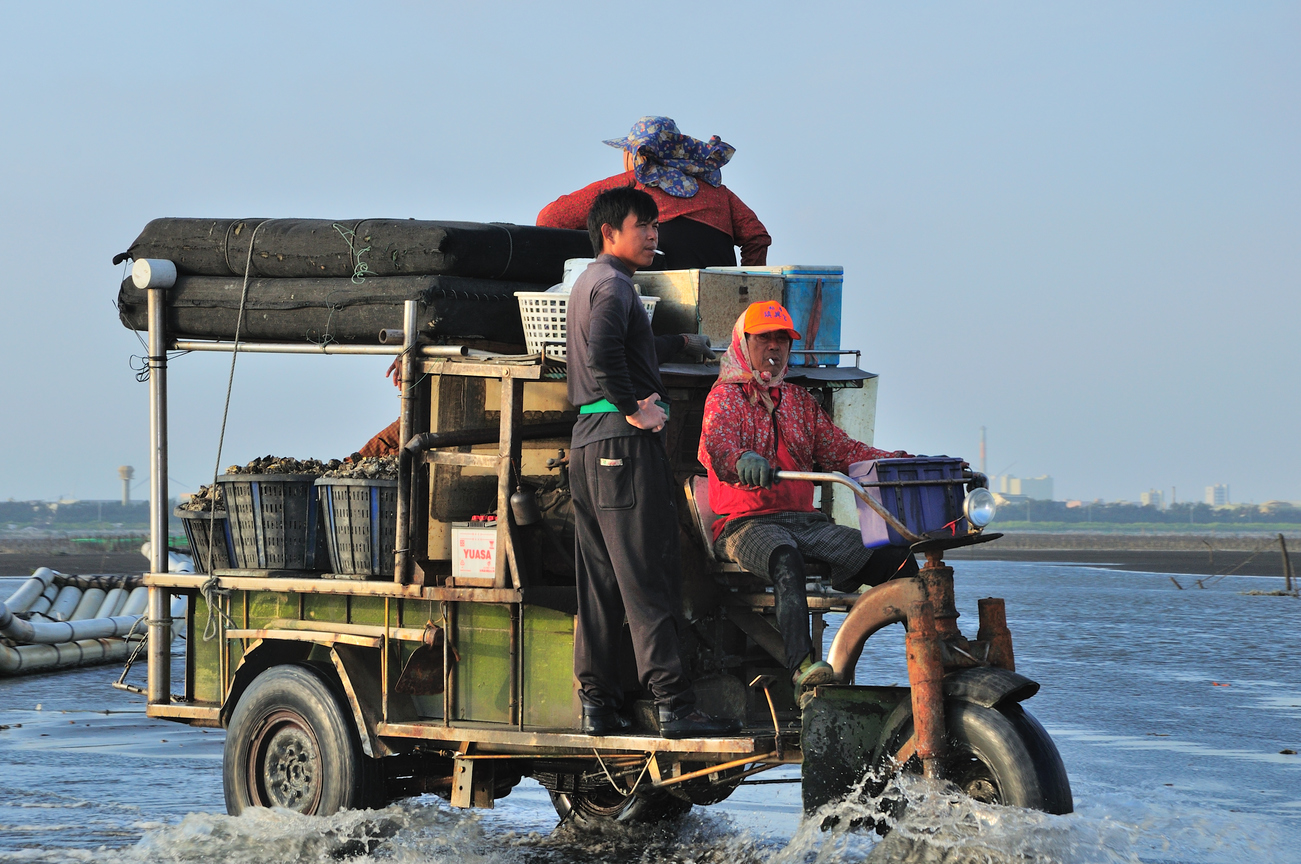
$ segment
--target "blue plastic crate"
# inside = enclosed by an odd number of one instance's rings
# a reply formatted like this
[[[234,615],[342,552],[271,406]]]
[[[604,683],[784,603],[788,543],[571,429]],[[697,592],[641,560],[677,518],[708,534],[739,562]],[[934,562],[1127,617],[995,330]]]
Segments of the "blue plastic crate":
[[[953,536],[962,536],[968,534],[968,525],[962,510],[965,497],[962,459],[944,456],[876,460],[856,463],[849,466],[848,476],[862,484],[885,481],[954,479],[952,484],[903,487],[895,486],[866,487],[866,491],[915,534],[924,535],[933,531],[942,531]],[[893,529],[868,504],[856,499],[863,542],[866,547],[907,546],[911,544]]]

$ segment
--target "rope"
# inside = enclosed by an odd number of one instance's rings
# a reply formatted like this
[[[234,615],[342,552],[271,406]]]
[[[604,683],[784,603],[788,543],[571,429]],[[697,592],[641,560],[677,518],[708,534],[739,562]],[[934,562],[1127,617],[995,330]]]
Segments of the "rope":
[[[158,360],[148,354],[148,346],[139,331],[132,329],[131,333],[136,337],[144,352],[142,355],[129,355],[128,360],[129,367],[134,374],[135,380],[140,383],[147,383],[150,377],[149,366],[150,360]],[[170,360],[191,353],[187,351],[178,351],[166,354],[166,359]],[[128,277],[128,266],[126,261],[130,259],[123,258],[122,262],[123,266],[123,283]],[[118,312],[120,317],[123,313],[116,299],[110,301],[114,309]],[[115,256],[115,264],[120,256]]]
[[[329,315],[325,324],[324,331],[319,339],[313,338],[310,331],[304,334],[306,340],[317,345],[323,349],[328,345],[337,341],[329,330],[335,313],[344,309],[344,305],[326,304],[329,311]]]
[[[346,228],[334,222],[332,227],[341,235],[348,247],[354,264],[354,271],[350,281],[354,284],[363,284],[365,276],[369,271],[369,265],[361,260],[361,256],[370,251],[371,246],[367,246],[358,251],[355,247],[356,231]]]
[[[1261,554],[1274,546],[1276,541],[1271,539],[1266,541],[1244,560],[1235,566],[1222,573],[1218,573],[1204,579],[1195,580],[1200,588],[1205,588],[1207,583],[1216,584],[1210,580],[1220,581],[1245,566]]]
[[[221,607],[220,600],[230,595],[230,590],[221,588],[218,578],[214,576],[210,576],[199,589],[208,607],[208,614],[202,638],[203,642],[211,642],[218,636],[217,615],[227,627],[231,627],[236,623]]]
[[[257,233],[269,220],[265,220],[254,227],[250,238],[232,351],[230,368],[212,482],[213,490],[213,508],[210,512],[209,523],[209,537],[206,572],[211,573],[213,540],[215,532],[217,479],[220,467],[234,376],[240,341],[240,334],[245,311],[254,245]],[[211,641],[205,628],[204,641]],[[211,605],[209,619],[211,623]]]
[[[599,752],[593,747],[593,752],[606,778],[617,793],[626,797],[635,793],[646,773],[648,769],[653,756],[648,757],[641,771],[636,780],[632,785],[631,789],[627,790],[620,788],[606,766]]]

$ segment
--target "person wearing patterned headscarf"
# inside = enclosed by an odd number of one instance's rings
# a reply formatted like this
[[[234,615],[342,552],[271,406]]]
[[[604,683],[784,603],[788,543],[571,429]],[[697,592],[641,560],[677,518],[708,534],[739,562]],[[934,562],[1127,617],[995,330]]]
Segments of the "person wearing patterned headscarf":
[[[715,136],[704,142],[681,133],[670,117],[645,116],[637,122],[626,137],[607,140],[605,144],[623,150],[624,171],[557,199],[540,211],[536,221],[538,226],[577,229],[586,228],[587,214],[596,196],[607,189],[632,185],[651,194],[660,210],[660,248],[663,252],[649,269],[686,269],[737,265],[735,247],[740,247],[742,266],[763,266],[772,239],[752,210],[721,182],[721,170],[736,150]]]
[[[728,350],[720,363],[720,374],[706,400],[698,457],[708,471],[710,509],[719,516],[713,526],[716,554],[773,583],[776,614],[785,645],[787,665],[797,688],[828,682],[834,675],[828,663],[813,660],[805,582],[805,557],[828,563],[834,590],[853,591],[865,584],[876,585],[898,575],[916,574],[918,567],[907,547],[864,548],[859,530],[836,524],[813,506],[813,482],[775,479],[775,471],[846,471],[851,463],[910,455],[903,451],[884,451],[858,442],[838,428],[804,388],[784,382],[792,341],[800,337],[787,310],[774,300],[752,304],[736,321]]]

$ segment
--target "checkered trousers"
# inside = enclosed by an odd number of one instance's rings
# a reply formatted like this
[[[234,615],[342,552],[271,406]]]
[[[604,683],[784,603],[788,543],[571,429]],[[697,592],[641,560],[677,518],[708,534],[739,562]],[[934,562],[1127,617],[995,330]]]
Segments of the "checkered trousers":
[[[831,582],[839,582],[855,575],[865,566],[873,551],[864,547],[860,531],[836,524],[822,512],[797,513],[788,512],[739,518],[728,522],[715,545],[715,555],[735,562],[752,574],[768,579],[768,564],[773,551],[783,545],[795,546],[804,557],[824,562],[831,567]]]

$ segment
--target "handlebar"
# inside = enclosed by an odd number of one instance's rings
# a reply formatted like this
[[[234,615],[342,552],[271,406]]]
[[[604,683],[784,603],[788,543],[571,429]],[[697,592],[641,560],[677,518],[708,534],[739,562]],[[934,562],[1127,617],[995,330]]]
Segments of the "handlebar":
[[[894,530],[911,543],[916,543],[923,539],[911,531],[878,501],[870,496],[861,484],[841,472],[807,472],[782,470],[775,473],[776,480],[805,480],[815,482],[831,482],[847,486],[855,495],[872,509]],[[940,481],[946,483],[952,481]]]
[[[895,487],[949,485],[967,485],[969,489],[988,488],[988,478],[982,473],[965,469],[961,478],[912,480],[888,480],[862,484],[840,472],[809,472],[778,470],[774,475],[777,480],[800,480],[837,483],[846,486],[884,520],[892,529],[911,543],[915,543],[925,539],[912,532],[877,500],[868,494],[865,487]]]

